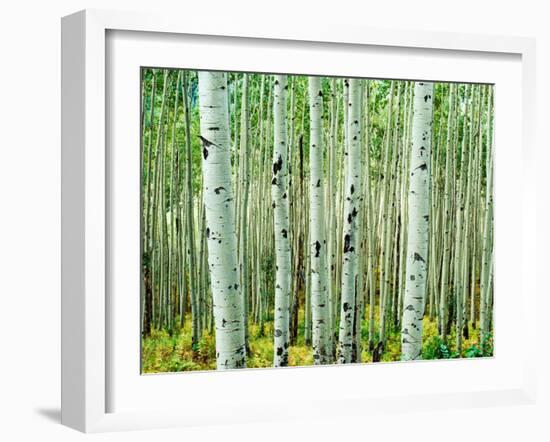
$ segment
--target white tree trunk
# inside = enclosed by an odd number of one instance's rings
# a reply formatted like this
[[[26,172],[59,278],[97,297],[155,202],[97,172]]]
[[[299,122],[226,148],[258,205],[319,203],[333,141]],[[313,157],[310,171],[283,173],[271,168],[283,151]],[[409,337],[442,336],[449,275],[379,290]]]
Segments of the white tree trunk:
[[[346,177],[345,194],[343,218],[342,284],[341,307],[339,334],[339,363],[350,363],[352,359],[353,331],[356,305],[356,288],[358,247],[357,216],[360,212],[360,185],[359,174],[361,163],[361,90],[360,80],[353,79],[349,80],[349,102],[345,104],[349,111],[347,129],[349,136],[348,157],[343,159],[348,164]]]
[[[328,346],[330,327],[328,320],[328,297],[327,282],[328,284],[326,257],[327,250],[325,226],[323,154],[323,127],[322,122],[323,100],[320,77],[309,77],[310,127],[310,217],[311,291],[312,324],[313,332],[313,355],[315,364],[325,364],[330,362],[330,358]]]
[[[432,123],[433,89],[433,83],[415,82],[412,130],[412,144],[410,162],[410,179],[408,201],[408,231],[405,290],[401,336],[402,348],[401,360],[410,360],[421,359],[422,343],[422,323],[424,312],[424,299],[428,266],[429,228],[430,162]]]
[[[235,232],[233,192],[231,178],[229,121],[228,117],[227,84],[226,73],[200,71],[199,78],[200,126],[202,146],[203,193],[206,221],[205,233],[208,245],[208,263],[210,275],[216,331],[216,357],[218,370],[238,368],[245,368],[246,358],[243,301],[239,286],[239,280],[236,233]]]
[[[488,110],[486,141],[486,193],[485,198],[483,234],[484,236],[482,252],[482,257],[480,281],[480,346],[483,353],[486,349],[489,329],[490,308],[491,308],[489,301],[492,282],[493,240],[493,155],[492,132],[492,88],[489,88],[487,104]]]
[[[286,114],[287,77],[283,75],[276,75],[274,85],[274,134],[272,180],[272,206],[274,210],[274,232],[276,256],[276,274],[275,297],[274,326],[274,367],[288,366],[289,328],[291,273],[292,275],[291,261],[289,219],[288,176]]]
[[[245,341],[247,352],[249,348],[248,323],[249,276],[249,271],[248,256],[249,252],[248,245],[248,233],[249,229],[248,220],[248,209],[250,172],[249,151],[249,116],[248,93],[248,74],[243,74],[243,82],[241,98],[241,108],[240,163],[241,172],[239,176],[240,178],[240,189],[241,193],[239,210],[240,226],[240,231],[238,236],[239,244],[239,266],[241,282],[241,288],[243,300],[243,306],[245,337]]]

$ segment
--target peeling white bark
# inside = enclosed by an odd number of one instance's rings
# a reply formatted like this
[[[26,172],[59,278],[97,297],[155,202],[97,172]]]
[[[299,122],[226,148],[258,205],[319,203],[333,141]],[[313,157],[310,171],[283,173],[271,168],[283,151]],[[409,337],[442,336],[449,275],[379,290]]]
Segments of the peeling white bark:
[[[274,85],[274,136],[272,174],[272,206],[274,210],[274,232],[276,259],[275,309],[274,314],[274,367],[288,366],[289,330],[290,302],[291,276],[292,272],[291,263],[289,213],[289,202],[287,148],[286,111],[287,79],[286,75],[276,75]]]
[[[239,285],[237,242],[235,230],[233,193],[231,177],[230,150],[230,141],[227,94],[227,80],[225,72],[198,72],[199,80],[200,126],[202,147],[203,196],[205,208],[206,226],[205,232],[208,246],[208,262],[211,284],[216,333],[216,357],[218,370],[238,368],[244,368],[246,364],[246,357],[243,302]]]
[[[414,93],[414,106],[412,126],[412,144],[410,162],[410,180],[408,198],[408,230],[405,289],[401,337],[402,347],[401,360],[407,360],[421,359],[422,343],[422,321],[424,313],[424,302],[428,264],[429,223],[430,169],[431,137],[432,131],[433,83],[416,82]]]

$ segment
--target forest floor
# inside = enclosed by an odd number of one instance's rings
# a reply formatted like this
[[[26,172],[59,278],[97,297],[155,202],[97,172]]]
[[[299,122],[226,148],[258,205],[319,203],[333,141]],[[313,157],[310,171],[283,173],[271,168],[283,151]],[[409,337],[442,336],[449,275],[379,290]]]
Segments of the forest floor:
[[[206,329],[199,341],[197,351],[193,353],[191,335],[191,316],[186,318],[183,328],[177,329],[171,334],[164,330],[153,330],[150,336],[142,340],[142,373],[177,372],[181,371],[216,370],[215,349],[215,336]],[[456,332],[454,327],[445,344],[439,336],[436,321],[426,316],[423,322],[423,359],[432,359],[469,358],[493,355],[492,336],[488,343],[486,354],[481,353],[479,343],[479,329],[470,327],[468,339],[463,339],[461,355],[456,352]],[[250,351],[247,357],[247,368],[266,368],[273,366],[273,321],[265,321],[262,334],[260,326],[249,321],[249,343]],[[304,314],[302,309],[299,313],[297,344],[289,347],[289,366],[304,366],[313,365],[313,358],[311,346],[304,343]],[[400,361],[400,330],[392,330],[388,332],[386,348],[381,357],[381,362]],[[373,355],[368,350],[368,336],[369,322],[365,319],[362,324],[362,348],[361,363],[372,363]],[[378,321],[375,319],[375,330],[378,330]],[[376,332],[374,342],[378,342],[378,332]]]

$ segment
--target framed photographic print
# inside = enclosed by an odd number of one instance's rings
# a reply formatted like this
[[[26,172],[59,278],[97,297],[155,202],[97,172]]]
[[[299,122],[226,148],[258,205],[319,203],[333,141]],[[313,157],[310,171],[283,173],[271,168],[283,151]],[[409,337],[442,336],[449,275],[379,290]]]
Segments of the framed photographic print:
[[[535,379],[530,345],[513,332],[517,327],[534,334],[528,310],[536,295],[525,256],[534,243],[534,218],[527,195],[531,188],[534,43],[528,39],[331,27],[330,32],[309,26],[303,28],[238,26],[202,21],[182,25],[169,17],[88,10],[63,18],[63,233],[62,422],[85,432],[318,416],[324,413],[368,414],[375,410],[433,409],[531,402]]]

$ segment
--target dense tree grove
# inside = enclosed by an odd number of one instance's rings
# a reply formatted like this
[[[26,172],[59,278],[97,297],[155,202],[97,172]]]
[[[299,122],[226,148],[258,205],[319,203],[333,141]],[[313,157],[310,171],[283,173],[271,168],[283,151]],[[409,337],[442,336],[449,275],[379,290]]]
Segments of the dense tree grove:
[[[493,355],[493,86],[487,85],[219,72],[143,68],[142,73],[141,151],[142,227],[142,288],[141,292],[142,368],[144,372],[176,371],[489,356]]]

